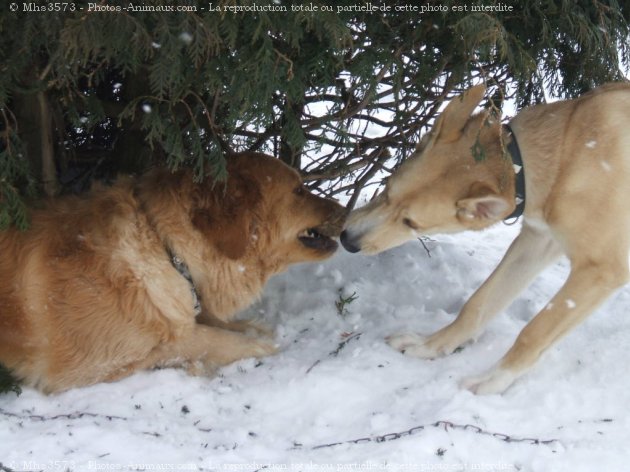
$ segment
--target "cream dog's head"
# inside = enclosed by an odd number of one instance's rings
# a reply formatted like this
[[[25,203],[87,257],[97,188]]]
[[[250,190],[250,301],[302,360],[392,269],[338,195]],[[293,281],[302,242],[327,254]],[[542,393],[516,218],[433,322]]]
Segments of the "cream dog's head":
[[[422,234],[446,233],[487,227],[509,215],[515,207],[514,196],[514,173],[510,159],[505,157],[502,144],[500,120],[491,118],[489,111],[470,116],[483,97],[486,89],[483,85],[477,85],[451,101],[436,122],[431,132],[423,138],[413,156],[391,176],[384,191],[372,202],[350,214],[341,237],[342,245],[351,252],[377,253],[399,245]],[[473,148],[481,150],[482,159],[475,159]]]

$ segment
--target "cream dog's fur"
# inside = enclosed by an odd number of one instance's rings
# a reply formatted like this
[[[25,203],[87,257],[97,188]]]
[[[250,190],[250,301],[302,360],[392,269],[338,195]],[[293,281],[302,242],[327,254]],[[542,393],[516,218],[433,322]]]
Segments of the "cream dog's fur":
[[[477,336],[493,316],[505,308],[540,271],[564,253],[571,261],[571,272],[564,286],[521,332],[513,346],[496,367],[484,375],[466,380],[463,384],[476,393],[501,392],[535,363],[543,352],[591,313],[618,288],[629,281],[630,210],[630,83],[617,83],[603,86],[577,99],[530,107],[520,112],[510,124],[522,152],[525,175],[526,199],[522,229],[497,268],[466,304],[454,322],[428,337],[407,333],[389,337],[389,344],[411,356],[430,358],[452,353],[457,347]],[[507,217],[515,207],[515,171],[504,149],[510,136],[488,112],[470,116],[485,94],[485,87],[479,84],[450,102],[429,134],[421,142],[415,155],[391,177],[383,194],[370,204],[351,213],[341,240],[349,250],[376,253],[422,235],[485,228]],[[483,149],[484,158],[476,161],[471,150],[476,145]]]

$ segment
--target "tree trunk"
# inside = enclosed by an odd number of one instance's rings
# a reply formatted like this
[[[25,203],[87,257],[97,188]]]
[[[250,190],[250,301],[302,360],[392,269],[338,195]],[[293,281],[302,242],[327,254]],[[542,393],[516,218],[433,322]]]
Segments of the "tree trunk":
[[[58,193],[59,187],[56,173],[55,158],[54,132],[50,104],[44,91],[33,93],[16,94],[13,99],[13,110],[17,120],[20,139],[23,143],[32,173],[39,185],[39,190],[44,192],[47,196],[52,196]]]
[[[58,194],[59,190],[55,160],[53,129],[53,123],[50,105],[46,95],[43,91],[37,93],[37,99],[39,107],[39,129],[40,133],[39,144],[41,156],[41,170],[43,189],[46,196],[54,196]]]

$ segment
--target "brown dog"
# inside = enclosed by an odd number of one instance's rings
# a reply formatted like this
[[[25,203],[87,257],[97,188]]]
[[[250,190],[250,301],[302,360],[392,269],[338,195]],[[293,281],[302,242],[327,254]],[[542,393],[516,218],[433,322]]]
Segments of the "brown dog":
[[[314,196],[305,189],[297,173],[273,157],[250,153],[229,159],[227,186],[206,181],[195,184],[189,171],[173,173],[157,169],[138,179],[124,179],[109,188],[94,190],[86,197],[63,198],[31,213],[32,221],[29,231],[10,230],[0,234],[0,361],[27,384],[51,392],[121,378],[141,369],[163,366],[209,367],[227,364],[242,358],[264,356],[274,352],[273,343],[226,329],[236,327],[229,320],[260,293],[268,277],[293,263],[320,260],[331,256],[338,245],[331,238],[340,232],[345,210],[337,203]]]
[[[629,280],[630,214],[627,208],[630,197],[630,84],[619,83],[604,86],[574,100],[536,106],[523,110],[511,121],[510,126],[521,150],[526,197],[522,230],[495,271],[465,305],[455,322],[428,337],[405,333],[388,338],[393,347],[412,356],[430,358],[451,353],[459,346],[477,336],[491,318],[506,307],[541,270],[564,253],[571,261],[571,273],[564,286],[551,301],[523,330],[513,346],[494,369],[482,376],[465,381],[464,385],[478,393],[501,392],[535,363],[544,351],[585,318],[613,292]],[[347,250],[377,253],[423,234],[443,233],[485,228],[510,216],[517,205],[515,184],[523,170],[514,168],[504,148],[514,137],[486,112],[470,116],[485,94],[485,86],[476,86],[449,103],[432,130],[421,142],[415,155],[391,177],[383,194],[373,202],[351,214],[341,239]],[[483,150],[481,160],[473,158],[473,149]]]

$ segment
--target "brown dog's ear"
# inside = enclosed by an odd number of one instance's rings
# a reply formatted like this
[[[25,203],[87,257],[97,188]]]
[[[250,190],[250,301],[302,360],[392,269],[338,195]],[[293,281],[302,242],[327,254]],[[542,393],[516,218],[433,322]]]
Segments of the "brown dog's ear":
[[[441,114],[436,123],[432,132],[438,140],[442,140],[447,142],[454,141],[460,138],[465,127],[474,110],[479,104],[485,95],[486,89],[485,85],[480,84],[469,89],[461,95],[452,99]]]
[[[230,174],[226,187],[218,183],[215,188],[198,188],[191,217],[193,224],[216,249],[230,259],[235,260],[244,256],[252,238],[252,231],[255,224],[255,210],[260,200],[260,191],[257,183],[236,174]],[[205,182],[205,187],[211,187],[211,183]]]
[[[244,256],[246,251],[250,236],[249,227],[245,218],[240,218],[229,221],[220,216],[221,212],[198,209],[193,214],[192,222],[195,227],[204,234],[204,235],[217,250],[230,259],[236,260]]]
[[[467,221],[475,220],[486,221],[497,221],[507,216],[513,210],[514,204],[496,192],[486,184],[480,182],[476,182],[471,187],[469,194],[466,198],[460,199],[456,204],[458,218]]]

